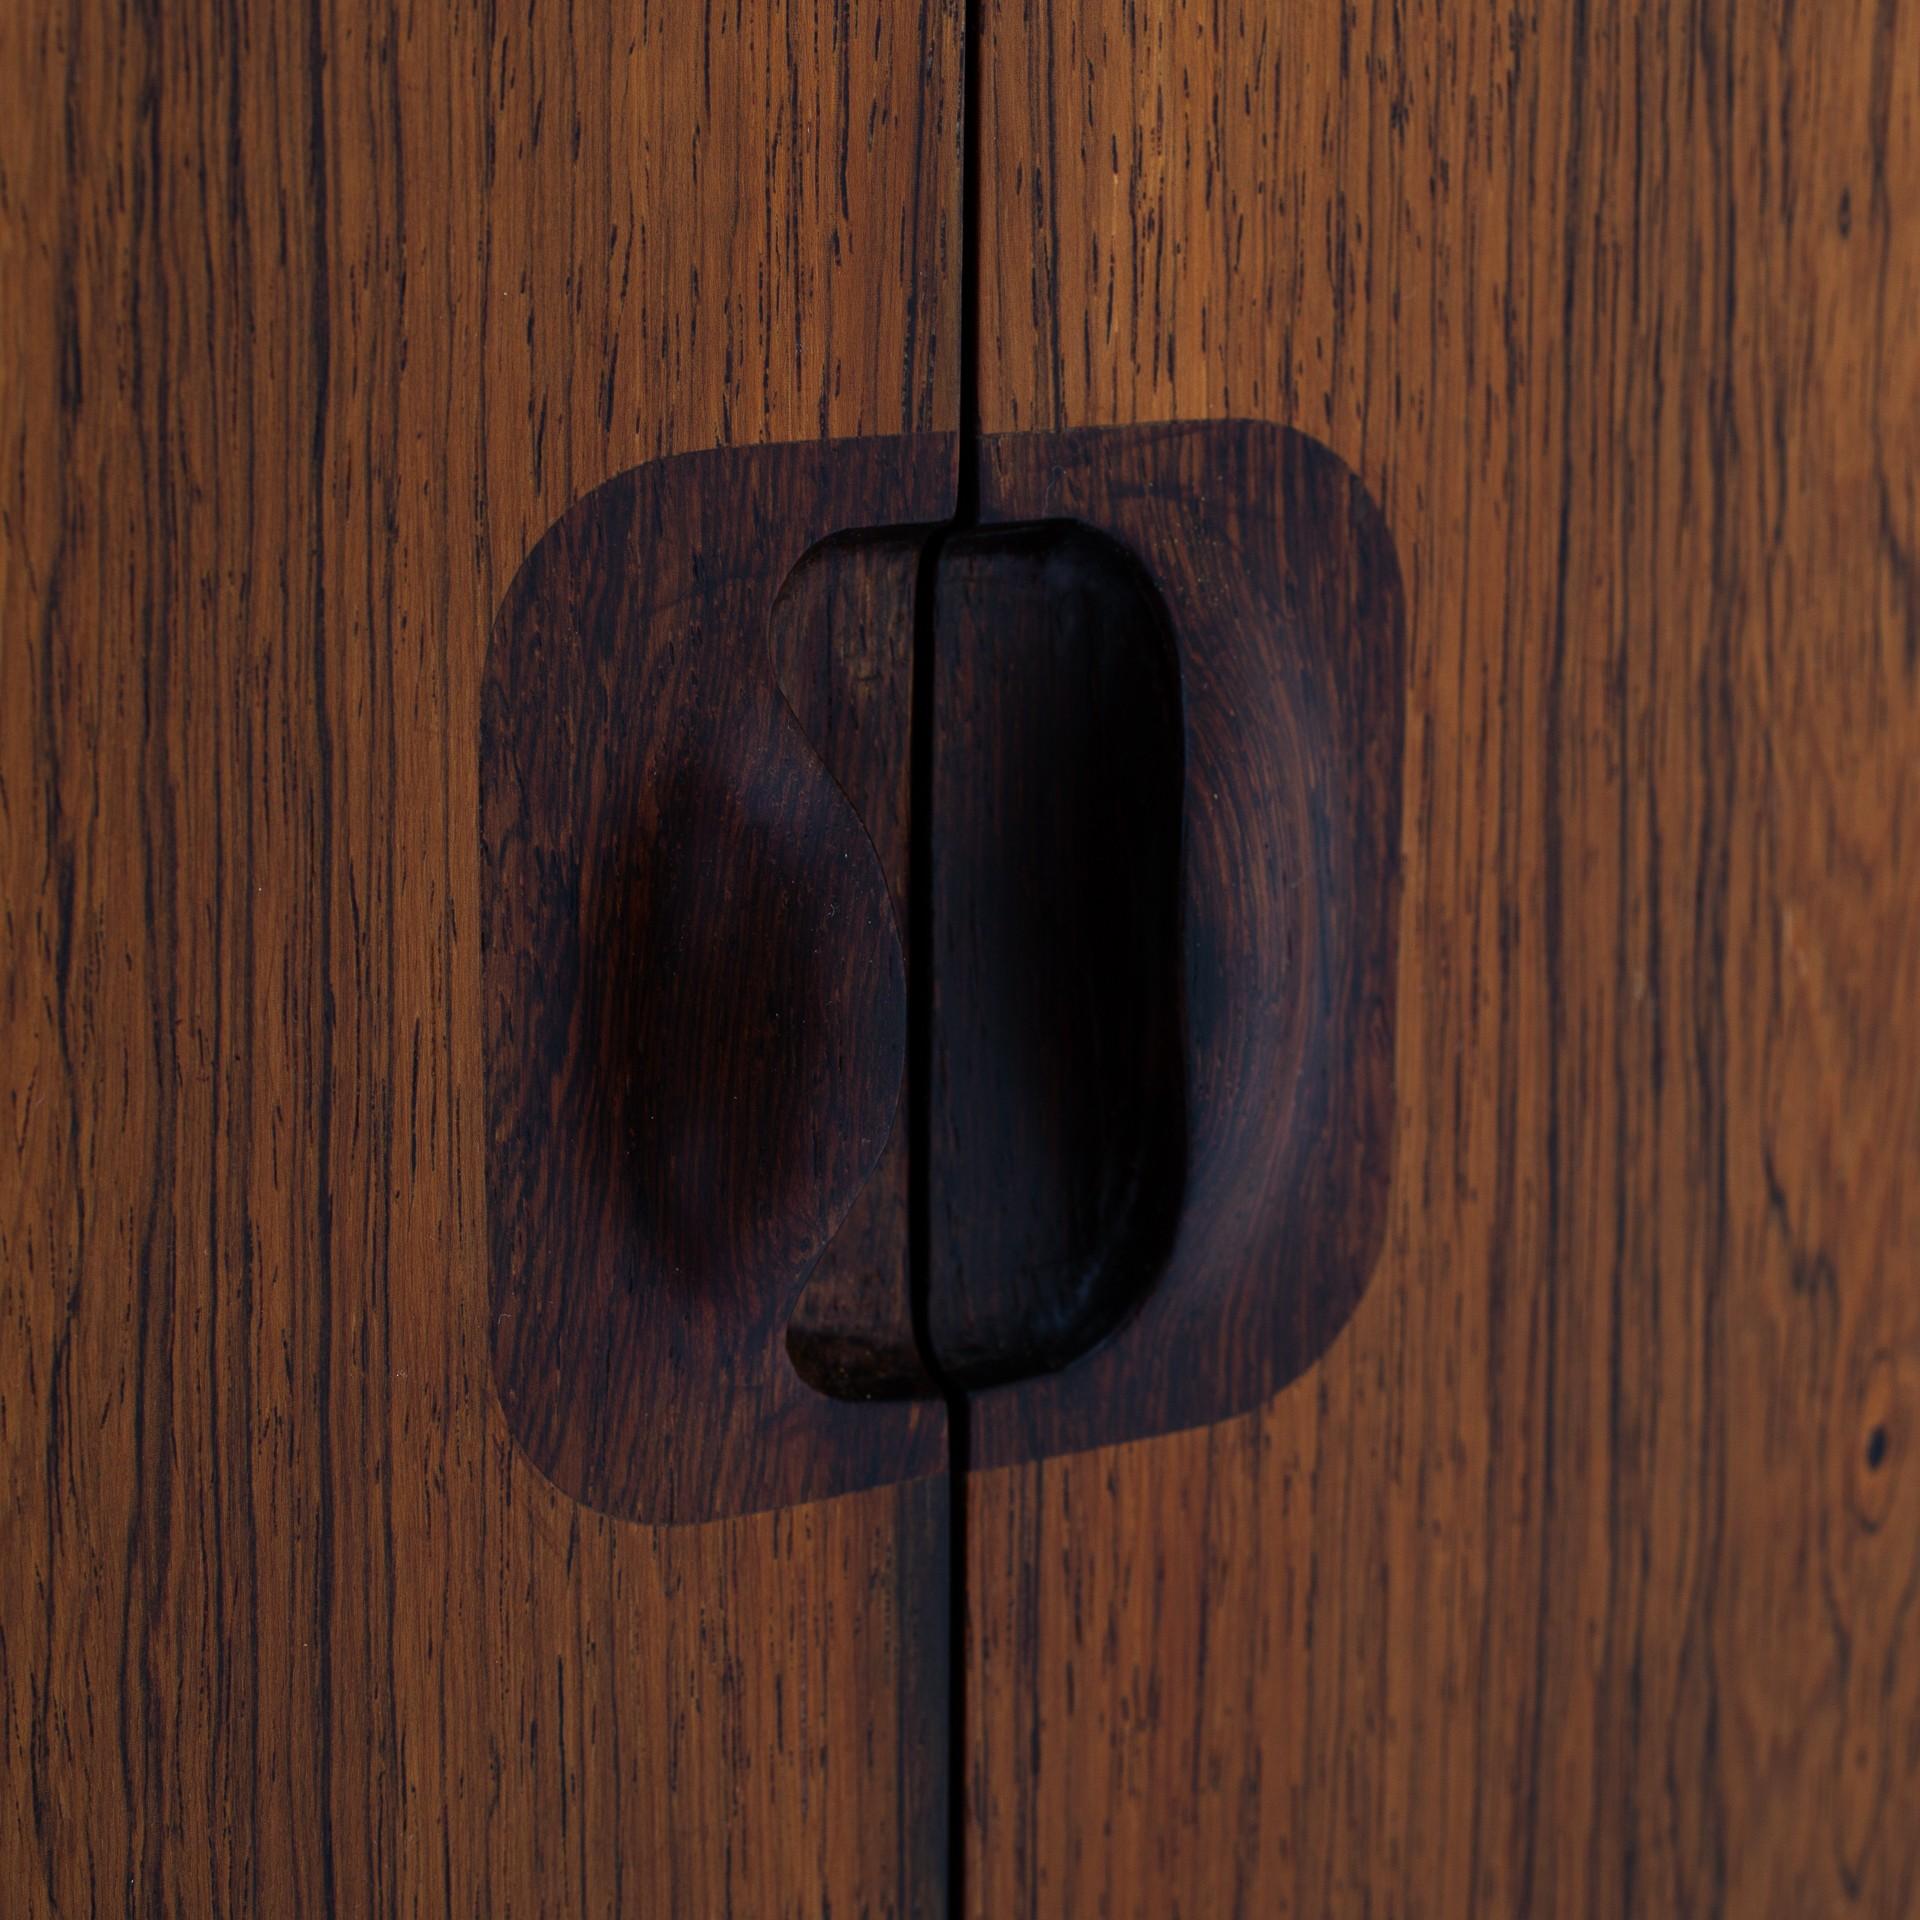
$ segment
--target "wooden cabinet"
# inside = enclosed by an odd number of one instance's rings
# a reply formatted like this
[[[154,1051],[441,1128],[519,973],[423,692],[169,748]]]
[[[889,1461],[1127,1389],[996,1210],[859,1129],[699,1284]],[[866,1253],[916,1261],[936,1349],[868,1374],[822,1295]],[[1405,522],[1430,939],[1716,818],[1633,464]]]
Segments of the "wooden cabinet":
[[[515,8],[23,5],[0,14],[0,1116],[1,1905],[9,1912],[777,1915],[1912,1914],[1920,1903],[1920,426],[1920,14],[1904,0],[1540,6],[819,0]],[[1237,419],[1311,435],[1376,504],[1404,593],[1388,1181],[1366,1287],[1324,1354],[1254,1410],[1211,1424],[680,1528],[609,1517],[559,1491],[518,1444],[495,1387],[489,1279],[480,742],[489,632],[518,567],[573,503],[639,463],[711,449],[910,436],[968,472],[991,439]]]

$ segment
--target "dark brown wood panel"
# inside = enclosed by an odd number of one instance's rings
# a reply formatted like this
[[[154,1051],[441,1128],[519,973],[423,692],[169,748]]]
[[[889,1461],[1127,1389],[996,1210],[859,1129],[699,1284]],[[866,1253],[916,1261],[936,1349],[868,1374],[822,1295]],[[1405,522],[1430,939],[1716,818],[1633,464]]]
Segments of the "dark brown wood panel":
[[[1311,437],[1255,422],[1219,422],[990,439],[983,449],[982,507],[991,522],[1068,519],[1135,568],[1166,674],[1156,698],[1134,680],[1131,701],[1175,718],[1175,737],[1118,716],[1081,661],[1066,697],[996,657],[980,606],[1035,654],[1043,626],[1066,627],[1066,601],[1029,575],[1020,611],[991,599],[987,568],[1008,531],[956,537],[953,594],[943,565],[936,678],[955,718],[935,739],[935,1044],[966,1061],[944,1106],[936,1069],[930,1332],[941,1343],[973,1318],[1052,1332],[1059,1291],[1016,1204],[983,1221],[995,1197],[1034,1191],[1022,1205],[1049,1222],[1084,1178],[1057,1143],[1014,1107],[1067,1110],[1093,1090],[1132,1156],[1107,1150],[1137,1194],[1133,1246],[1114,1249],[1105,1335],[1090,1352],[1033,1354],[1055,1370],[974,1393],[969,1408],[969,1461],[984,1469],[1218,1420],[1262,1403],[1321,1358],[1356,1308],[1382,1240],[1390,1158],[1403,652],[1401,581],[1378,510],[1347,468]],[[1106,826],[1086,821],[1088,768],[1159,815]],[[1067,889],[1047,868],[1051,833],[1053,866],[1079,865],[1074,912],[1097,936],[1046,929],[1043,915]],[[1125,1041],[1164,1050],[1133,1087],[1115,1087],[1097,1064]],[[997,1126],[1042,1172],[1005,1160],[985,1179],[965,1158]],[[1074,959],[1054,1007],[1035,1009],[1040,944]],[[1130,968],[1159,981],[1154,1024],[1113,1004]],[[1108,639],[1142,615],[1108,603],[1096,620]],[[1064,1008],[1077,1002],[1107,1030],[1070,1036]],[[1136,898],[1130,926],[1092,895]]]
[[[907,1064],[907,966],[888,873],[856,805],[812,743],[775,680],[797,621],[832,650],[840,620],[914,630],[916,565],[889,564],[891,545],[829,538],[889,513],[932,520],[953,498],[952,436],[918,435],[713,451],[647,463],[595,489],[560,518],[516,576],[490,640],[480,733],[482,956],[493,1371],[514,1437],[559,1488],[599,1511],[650,1522],[690,1523],[776,1509],[945,1472],[945,1412],[934,1393],[819,1392],[788,1356],[802,1290],[829,1316],[836,1352],[877,1347],[883,1377],[913,1345],[902,1232],[864,1287],[818,1269],[898,1135]],[[864,581],[819,607],[808,548]],[[948,1562],[938,1553],[918,1573],[943,1589]]]
[[[1394,1172],[1386,1249],[1358,1315],[1323,1363],[1260,1414],[1222,1428],[977,1477],[970,1486],[969,1909],[1014,1914],[1914,1913],[1920,1891],[1920,991],[1920,14],[1903,0],[1493,7],[985,2],[982,412],[989,432],[1255,415],[1313,432],[1352,465],[1383,509],[1407,581],[1409,658]]]
[[[954,423],[958,14],[843,0],[550,8],[213,5],[0,8],[0,1101],[8,1142],[0,1173],[0,1902],[8,1912],[781,1914],[934,1911],[942,1818],[912,1760],[938,1722],[907,1649],[943,1639],[923,1570],[944,1532],[936,1483],[670,1536],[589,1517],[558,1498],[511,1446],[487,1377],[475,746],[486,631],[516,566],[569,502],[640,459],[720,443],[922,431]]]
[[[990,1459],[995,1400],[1025,1408],[1072,1362],[1070,1380],[1088,1378],[1087,1351],[1121,1326],[1131,1349],[1137,1309],[1160,1296],[1185,1183],[1186,1141],[1181,865],[1184,801],[1182,680],[1175,636],[1160,597],[1133,555],[1089,525],[1038,522],[957,532],[941,547],[928,652],[928,893],[927,1342],[943,1378],[970,1390],[969,1458]],[[1047,439],[1000,452],[1017,474],[1125,463],[1119,447],[1068,447]],[[1097,1419],[1133,1411],[1096,1387]]]
[[[915,650],[929,548],[939,535],[925,526],[823,540],[785,582],[772,624],[773,666],[781,694],[866,832],[886,882],[911,981],[913,971],[911,743]],[[811,1273],[786,1328],[786,1348],[802,1379],[839,1398],[939,1397],[918,1347],[910,1266],[912,1061],[910,1048],[882,1156]],[[945,1419],[929,1423],[944,1447]],[[950,500],[952,473],[942,470],[942,484]]]

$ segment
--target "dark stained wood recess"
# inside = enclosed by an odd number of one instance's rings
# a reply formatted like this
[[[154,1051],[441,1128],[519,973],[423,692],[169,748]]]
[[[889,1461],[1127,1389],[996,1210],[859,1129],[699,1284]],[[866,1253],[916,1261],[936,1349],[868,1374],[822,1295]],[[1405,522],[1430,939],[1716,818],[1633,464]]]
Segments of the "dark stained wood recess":
[[[1260,1404],[1317,1360],[1358,1302],[1379,1246],[1389,1159],[1402,641],[1398,572],[1379,517],[1344,466],[1303,435],[1228,423],[992,441],[973,528],[931,526],[953,495],[952,444],[932,437],[714,452],[650,463],[593,491],[544,535],[505,598],[490,647],[479,745],[492,1329],[495,1376],[514,1436],[556,1485],[600,1511],[656,1522],[697,1522],[925,1476],[946,1466],[940,1395],[967,1395],[975,1464],[994,1465],[1217,1420]],[[919,1057],[909,1062],[909,979],[927,1013]]]
[[[981,449],[981,533],[955,537],[957,582],[936,616],[931,1323],[936,1360],[970,1391],[971,1465],[986,1468],[1219,1420],[1258,1405],[1316,1361],[1356,1307],[1379,1249],[1389,1169],[1402,642],[1399,576],[1383,523],[1349,471],[1307,436],[1246,422],[990,438]],[[1158,685],[1093,674],[1076,648],[1064,690],[1046,643],[1077,619],[1113,650],[1130,617],[1113,596],[1080,610],[1034,559],[1007,570],[1002,522],[1072,526],[1126,557],[1160,624]],[[1091,1275],[1111,1297],[1080,1306],[1085,1325],[1057,1336],[1035,1277],[1058,1267]],[[1059,1143],[1078,1101],[1109,1145],[1095,1166],[1075,1168]],[[999,762],[958,750],[993,715],[1016,715]],[[1069,1204],[1129,1229],[1118,1246],[1068,1218]],[[1023,1327],[1034,1353],[995,1354],[982,1333]],[[1130,797],[1132,814],[1093,810],[1086,788]],[[1098,943],[1054,924],[1064,902]]]
[[[980,414],[990,436],[1258,416],[1324,440],[1378,502],[1405,580],[1407,661],[1390,1186],[1381,1256],[1353,1318],[1312,1372],[1240,1421],[970,1476],[966,1911],[977,1915],[1914,1914],[1920,1903],[1920,670],[1920,12],[1905,0],[1538,6],[983,1]]]
[[[952,501],[952,441],[933,436],[692,455],[648,464],[595,490],[545,535],[510,590],[496,626],[481,721],[483,956],[495,1375],[514,1435],[562,1490],[602,1511],[658,1522],[714,1519],[926,1476],[944,1467],[944,1412],[929,1380],[920,1394],[860,1394],[873,1343],[891,1385],[912,1348],[903,1219],[872,1308],[845,1321],[815,1298],[815,1373],[849,1370],[857,1399],[818,1391],[789,1357],[787,1327],[816,1267],[899,1134],[907,1045],[906,962],[890,877],[852,800],[809,745],[775,678],[795,621],[871,636],[914,627],[919,560],[908,540],[837,555],[867,590],[809,622],[819,562],[782,593],[808,548],[890,511],[932,522]]]

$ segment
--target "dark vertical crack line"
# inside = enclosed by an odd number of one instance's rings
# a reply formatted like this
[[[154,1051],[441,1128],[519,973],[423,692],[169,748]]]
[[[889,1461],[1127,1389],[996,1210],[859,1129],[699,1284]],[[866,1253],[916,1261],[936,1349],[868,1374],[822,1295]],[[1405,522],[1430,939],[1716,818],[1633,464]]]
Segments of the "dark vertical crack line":
[[[168,436],[174,424],[171,282],[165,269],[166,157],[160,29],[149,25],[137,112],[142,132],[132,172],[135,253],[147,270],[136,275],[130,292],[131,398],[140,427],[136,450],[150,569],[135,616],[140,680],[138,832],[154,1108],[150,1173],[141,1213],[135,1268],[134,1498],[126,1529],[120,1667],[122,1789],[128,1816],[128,1895],[157,1910],[166,1900],[166,1837],[170,1803],[179,1789],[162,1762],[178,1724],[169,1725],[156,1651],[165,1639],[173,1557],[173,1447],[176,1342],[179,1083],[178,806],[173,748],[177,690],[171,621],[177,602],[176,558],[183,533]]]
[[[319,1789],[317,1815],[322,1911],[332,1915],[338,1906],[334,1777],[335,1437],[333,1423],[334,1254],[333,1123],[335,1006],[332,956],[333,796],[334,757],[327,655],[327,546],[331,317],[326,70],[329,23],[322,0],[313,0],[308,12],[306,53],[307,117],[306,185],[309,203],[311,259],[310,312],[312,422],[307,479],[312,526],[310,597],[315,775],[312,794],[314,879],[312,958],[317,974],[317,1004],[309,1007],[308,1059],[315,1089],[315,1367],[312,1388],[318,1423],[319,1486],[314,1518],[314,1611],[319,1711],[315,1763]]]
[[[948,1427],[948,1602],[945,1878],[947,1914],[954,1920],[965,1911],[968,1727],[967,1696],[969,1404],[963,1386],[944,1372],[932,1334],[930,1169],[934,995],[933,856],[934,730],[937,600],[941,562],[950,536],[980,523],[980,269],[982,0],[962,0],[961,225],[957,433],[954,511],[949,526],[934,533],[922,551],[915,592],[910,741],[910,845],[908,893],[909,1011],[909,1274],[914,1337],[923,1363],[944,1397]]]
[[[961,277],[958,355],[958,447],[954,525],[961,528],[979,525],[980,503],[979,465],[981,433],[980,405],[982,108],[982,0],[963,0],[961,243]]]
[[[1551,641],[1544,685],[1544,755],[1541,767],[1543,833],[1543,953],[1547,1001],[1556,1018],[1567,1018],[1567,896],[1565,860],[1571,829],[1562,808],[1571,634],[1570,577],[1580,485],[1575,441],[1578,382],[1563,381],[1558,410],[1559,472]],[[1524,1778],[1536,1785],[1530,1793],[1518,1872],[1526,1910],[1539,1901],[1541,1814],[1537,1783],[1546,1777],[1546,1746],[1555,1735],[1547,1711],[1552,1674],[1549,1646],[1562,1461],[1560,1293],[1552,1281],[1543,1289],[1540,1339],[1543,1418],[1541,1437],[1541,1524],[1533,1627],[1531,1707]],[[1561,336],[1573,365],[1591,335],[1581,329],[1580,295],[1592,295],[1582,277],[1582,214],[1588,190],[1585,147],[1589,37],[1589,0],[1577,0],[1572,12],[1569,72],[1572,78],[1565,181],[1566,219],[1561,261]],[[1569,1208],[1561,1121],[1574,1090],[1563,1083],[1561,1048],[1546,1049],[1548,1092],[1545,1139],[1544,1252],[1549,1274],[1561,1274]]]
[[[84,402],[74,270],[76,215],[74,184],[81,174],[76,148],[76,62],[70,54],[64,73],[66,149],[53,232],[57,234],[54,308],[62,347],[56,423],[45,480],[53,505],[54,542],[44,588],[38,642],[36,775],[43,798],[44,861],[54,900],[52,1009],[65,1109],[62,1156],[72,1212],[69,1262],[48,1270],[64,1291],[50,1356],[44,1473],[45,1554],[39,1668],[29,1684],[35,1705],[28,1745],[28,1777],[43,1893],[49,1909],[56,1903],[60,1827],[53,1788],[52,1717],[59,1640],[57,1622],[65,1460],[67,1378],[90,1253],[91,1210],[76,1068],[74,970],[78,838],[66,806],[67,707],[61,696],[70,657],[64,638],[70,528],[74,525],[75,442]],[[70,8],[68,48],[84,44],[75,8]]]

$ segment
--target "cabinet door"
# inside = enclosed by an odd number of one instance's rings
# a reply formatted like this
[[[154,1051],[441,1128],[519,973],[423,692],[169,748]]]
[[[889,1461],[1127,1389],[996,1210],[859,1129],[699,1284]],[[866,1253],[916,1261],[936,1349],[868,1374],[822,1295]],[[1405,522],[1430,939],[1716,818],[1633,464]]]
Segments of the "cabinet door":
[[[8,1151],[0,1167],[0,1882],[8,1912],[1203,1915],[1913,1912],[1920,1903],[1920,652],[1920,17],[1908,0],[1602,0],[1560,9],[1378,0],[730,0],[534,8],[27,5],[0,16],[0,1072]],[[916,435],[976,481],[986,437],[1234,421],[1309,434],[1356,476],[1393,547],[1404,604],[1390,1153],[1378,1258],[1332,1345],[1256,1412],[1154,1438],[677,1528],[600,1516],[541,1477],[495,1396],[489,1299],[479,734],[489,631],[518,567],[568,509],[640,462],[712,448]]]
[[[488,629],[516,566],[570,501],[644,458],[721,444],[952,430],[955,400],[959,25],[951,9],[775,0],[719,5],[45,7],[0,8],[0,633],[0,822],[5,952],[0,1008],[0,1441],[1,1901],[8,1913],[928,1913],[943,1888],[945,1630],[943,1482],[672,1533],[601,1520],[556,1494],[509,1441],[488,1373],[475,740]]]
[[[1386,516],[1406,589],[1408,659],[1392,1192],[1384,1252],[1354,1319],[1323,1361],[1258,1414],[1206,1431],[975,1476],[969,1484],[968,1878],[978,1915],[1914,1913],[1920,1886],[1920,943],[1920,13],[1900,4],[1482,6],[984,0],[981,408],[989,432],[1256,415],[1318,435],[1358,473]]]

